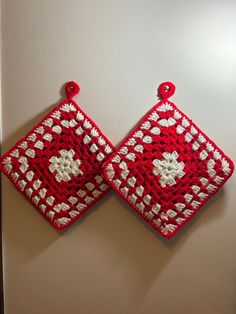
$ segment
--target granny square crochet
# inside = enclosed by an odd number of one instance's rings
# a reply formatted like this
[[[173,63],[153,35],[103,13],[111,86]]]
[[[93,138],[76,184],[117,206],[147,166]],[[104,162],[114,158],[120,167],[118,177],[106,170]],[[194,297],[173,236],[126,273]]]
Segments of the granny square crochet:
[[[66,86],[66,91],[67,99],[58,105],[35,127],[11,149],[1,158],[1,169],[14,185],[53,226],[58,229],[63,229],[71,224],[78,219],[109,190],[109,187],[103,178],[102,171],[102,166],[114,149],[113,145],[109,141],[94,122],[86,115],[72,98],[75,95],[79,92],[80,88],[75,82],[69,82]]]
[[[169,239],[190,220],[200,209],[222,186],[231,175],[234,167],[232,162],[213,141],[208,138],[195,124],[168,99],[175,92],[175,86],[169,82],[160,84],[159,93],[163,99],[150,110],[134,130],[121,144],[105,164],[103,169],[105,177],[110,184],[133,208],[143,218],[156,230]]]

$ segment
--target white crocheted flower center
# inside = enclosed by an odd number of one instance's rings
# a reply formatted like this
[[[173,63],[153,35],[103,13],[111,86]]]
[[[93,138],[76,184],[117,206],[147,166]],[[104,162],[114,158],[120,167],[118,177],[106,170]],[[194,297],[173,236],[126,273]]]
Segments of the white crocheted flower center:
[[[72,175],[74,176],[83,175],[83,172],[79,169],[81,162],[79,159],[75,160],[73,158],[75,154],[74,150],[70,149],[71,150],[64,150],[64,149],[59,151],[60,155],[60,157],[52,156],[49,160],[51,164],[50,163],[49,169],[52,173],[56,172],[56,176],[55,177],[58,182],[65,181],[70,181]]]
[[[159,175],[160,177],[159,182],[162,187],[164,187],[167,185],[175,185],[176,183],[175,178],[180,178],[184,176],[185,172],[183,171],[184,167],[185,166],[183,161],[178,163],[177,159],[179,154],[175,151],[171,153],[165,152],[164,151],[163,156],[164,158],[160,160],[156,159],[153,160],[154,169],[153,170],[154,175]]]

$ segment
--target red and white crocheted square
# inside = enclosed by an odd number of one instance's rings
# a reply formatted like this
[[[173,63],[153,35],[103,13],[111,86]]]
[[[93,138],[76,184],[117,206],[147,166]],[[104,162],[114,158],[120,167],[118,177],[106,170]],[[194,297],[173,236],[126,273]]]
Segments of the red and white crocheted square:
[[[175,92],[175,87],[170,81],[160,85],[159,93],[163,99],[145,116],[134,130],[121,144],[105,164],[103,169],[105,177],[110,184],[133,208],[141,216],[156,230],[160,232],[164,237],[170,238],[190,220],[200,209],[221,187],[231,175],[234,167],[232,161],[182,112],[168,99]]]
[[[104,181],[102,173],[102,166],[112,152],[114,147],[97,126],[81,109],[72,98],[76,94],[79,92],[79,86],[74,82],[69,82],[66,86],[67,99],[54,108],[49,114],[8,152],[2,157],[1,162],[2,171],[12,182],[18,190],[26,196],[26,197],[55,228],[59,229],[63,229],[71,224],[78,219],[109,190],[109,185]]]

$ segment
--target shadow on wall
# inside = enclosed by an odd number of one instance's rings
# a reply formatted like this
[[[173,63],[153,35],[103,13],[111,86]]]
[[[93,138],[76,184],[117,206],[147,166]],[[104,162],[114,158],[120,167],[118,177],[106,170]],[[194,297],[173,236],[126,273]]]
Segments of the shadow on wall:
[[[96,216],[86,225],[88,232],[94,234],[94,237],[102,237],[104,241],[110,242],[111,252],[114,251],[114,258],[113,263],[119,268],[125,264],[129,264],[128,270],[133,269],[136,274],[137,281],[135,294],[146,295],[163,270],[190,237],[201,225],[207,224],[216,219],[220,219],[224,213],[225,201],[223,188],[219,193],[203,207],[203,209],[181,230],[170,240],[164,238],[152,228],[140,217],[133,210],[126,202],[113,192],[108,195],[102,200],[102,204],[100,203],[95,206],[94,212],[90,212]],[[99,206],[101,208],[104,202],[108,202],[106,208],[100,215],[97,210]],[[67,233],[71,233],[78,223],[75,223]],[[132,274],[127,273],[128,277],[132,277]],[[127,211],[132,214],[127,216]]]

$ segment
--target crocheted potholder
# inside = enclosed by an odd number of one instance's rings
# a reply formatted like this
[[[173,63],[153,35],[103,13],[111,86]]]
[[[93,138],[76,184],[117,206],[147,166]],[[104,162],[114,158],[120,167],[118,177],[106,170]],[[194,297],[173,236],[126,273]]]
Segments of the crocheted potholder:
[[[131,134],[126,138],[105,164],[103,169],[105,177],[110,184],[133,208],[141,216],[156,230],[160,232],[164,237],[170,238],[190,220],[211,197],[215,194],[231,175],[233,171],[233,163],[197,126],[168,99],[175,92],[175,86],[168,81],[159,85],[159,94],[162,99],[141,121]]]
[[[109,190],[109,187],[104,181],[102,174],[102,167],[104,163],[113,150],[113,146],[93,121],[86,115],[72,98],[79,92],[80,88],[75,82],[68,82],[65,88],[67,99],[58,105],[35,127],[9,151],[2,157],[1,162],[2,170],[19,191],[25,195],[25,196],[56,229],[63,229],[71,224],[78,219]]]

